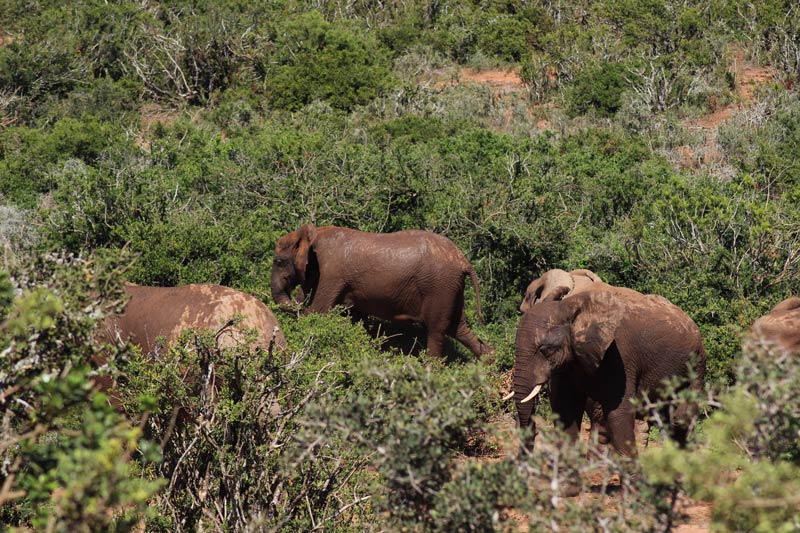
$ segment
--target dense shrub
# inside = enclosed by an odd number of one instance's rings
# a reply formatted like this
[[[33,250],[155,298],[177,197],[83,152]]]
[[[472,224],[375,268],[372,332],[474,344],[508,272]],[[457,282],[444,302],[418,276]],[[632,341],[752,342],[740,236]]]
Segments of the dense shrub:
[[[663,450],[648,452],[645,462],[645,472],[655,481],[679,481],[695,496],[713,503],[712,520],[714,526],[723,529],[742,529],[758,531],[790,531],[799,527],[797,495],[800,491],[797,436],[798,424],[797,395],[800,389],[796,354],[781,353],[757,338],[744,343],[742,359],[735,372],[739,382],[719,397],[716,403],[718,408],[703,425],[701,446],[689,453],[681,452],[667,442]]]
[[[131,421],[138,417],[138,410],[130,420],[111,409],[106,394],[94,392],[93,377],[111,374],[116,359],[124,354],[105,349],[95,340],[98,321],[120,304],[121,287],[115,263],[100,259],[90,260],[60,256],[48,256],[16,273],[14,283],[21,292],[11,299],[9,277],[0,275],[0,346],[3,356],[0,360],[0,385],[3,392],[1,406],[3,415],[2,444],[4,483],[0,493],[2,523],[6,525],[65,531],[86,531],[114,527],[127,530],[143,515],[148,501],[161,485],[161,481],[143,479],[138,476],[141,466],[160,459],[158,447],[142,438],[141,430]],[[103,369],[95,369],[94,363],[102,349],[107,362]]]
[[[327,23],[316,11],[299,16],[285,25],[276,37],[274,52],[266,56],[259,68],[263,72],[265,88],[271,103],[276,107],[295,110],[317,99],[326,100],[333,108],[348,111],[375,98],[390,86],[390,72],[385,66],[386,58],[377,42],[373,38],[361,36],[339,23],[335,24]]]
[[[477,46],[483,51],[507,61],[519,61],[529,47],[529,35],[534,29],[524,21],[509,17],[498,17],[490,20],[477,39]]]
[[[598,116],[605,117],[614,115],[621,108],[621,96],[627,85],[625,78],[625,65],[614,63],[603,63],[596,67],[583,70],[576,76],[568,96],[567,111],[573,116],[584,114],[593,109]]]

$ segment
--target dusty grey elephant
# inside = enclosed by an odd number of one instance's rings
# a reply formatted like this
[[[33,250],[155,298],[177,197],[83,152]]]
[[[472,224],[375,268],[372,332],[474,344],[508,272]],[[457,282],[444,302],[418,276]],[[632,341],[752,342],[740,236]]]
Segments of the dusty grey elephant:
[[[752,327],[752,335],[760,339],[768,345],[788,353],[800,353],[800,297],[789,297],[778,304],[767,314],[756,320]]]
[[[537,303],[549,299],[560,299],[579,292],[599,283],[603,283],[601,278],[591,270],[583,269],[573,270],[569,272],[559,269],[551,269],[542,274],[539,278],[532,281],[527,288],[520,306],[520,312],[524,313]],[[554,298],[554,294],[559,296]]]
[[[533,427],[533,399],[544,386],[549,384],[552,411],[559,417],[559,422],[573,439],[577,438],[587,399],[599,403],[612,445],[623,455],[636,456],[634,432],[635,409],[632,400],[643,395],[656,401],[662,392],[662,380],[674,376],[689,376],[688,364],[694,364],[695,376],[687,386],[698,389],[702,386],[705,370],[705,351],[697,325],[681,310],[662,297],[641,294],[630,289],[608,286],[581,292],[563,300],[547,301],[534,306],[523,315],[517,330],[513,386],[520,427]],[[680,408],[670,422],[672,437],[682,445],[686,441],[690,414]]]
[[[369,315],[387,320],[420,323],[427,329],[427,350],[430,355],[441,356],[445,334],[453,337],[464,345],[476,356],[493,351],[490,347],[475,336],[465,323],[463,294],[466,276],[470,276],[475,291],[479,319],[481,315],[479,288],[474,270],[462,252],[447,238],[430,232],[414,230],[383,234],[365,232],[332,226],[318,227],[308,224],[281,237],[276,245],[271,278],[272,297],[284,310],[290,306],[292,291],[300,285],[298,300],[307,297],[306,313],[325,313],[338,304],[350,307],[356,314]]]
[[[186,328],[218,331],[237,314],[243,316],[240,323],[223,329],[217,340],[219,348],[231,347],[243,341],[247,330],[256,329],[257,335],[254,345],[266,349],[273,343],[279,349],[286,348],[286,341],[275,316],[270,309],[255,297],[227,287],[208,284],[193,284],[176,287],[155,287],[126,284],[124,289],[129,298],[122,315],[109,317],[104,326],[106,339],[129,341],[141,348],[145,354],[157,350],[157,338],[162,337],[169,341],[175,341]]]

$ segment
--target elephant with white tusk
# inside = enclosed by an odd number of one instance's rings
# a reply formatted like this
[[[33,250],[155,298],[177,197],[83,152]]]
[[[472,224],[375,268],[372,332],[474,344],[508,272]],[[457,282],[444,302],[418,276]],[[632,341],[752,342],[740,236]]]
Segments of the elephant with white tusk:
[[[674,376],[689,376],[688,365],[693,363],[695,374],[687,386],[698,389],[702,386],[705,370],[705,351],[697,325],[681,310],[663,297],[642,294],[630,289],[606,286],[584,291],[562,300],[546,301],[533,306],[523,315],[517,330],[513,386],[520,427],[533,427],[533,400],[545,385],[549,385],[552,411],[570,436],[576,440],[588,399],[596,403],[612,444],[622,454],[632,456],[636,454],[634,431],[636,412],[632,400],[643,395],[654,401],[662,397],[664,379]],[[670,423],[673,438],[681,444],[686,442],[690,413],[680,408]]]

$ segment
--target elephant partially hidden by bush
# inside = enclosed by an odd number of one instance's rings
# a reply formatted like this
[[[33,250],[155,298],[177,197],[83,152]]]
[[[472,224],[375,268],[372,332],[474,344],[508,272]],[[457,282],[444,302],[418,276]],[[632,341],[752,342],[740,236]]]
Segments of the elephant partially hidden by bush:
[[[286,341],[275,316],[268,307],[255,297],[227,287],[209,284],[193,284],[176,287],[155,287],[126,284],[124,290],[130,298],[121,315],[109,317],[104,326],[106,338],[110,341],[129,341],[141,348],[145,354],[157,350],[157,339],[161,337],[169,341],[177,340],[183,330],[191,328],[218,331],[237,315],[241,315],[242,320],[220,331],[217,340],[219,348],[227,348],[242,342],[245,337],[245,330],[255,329],[257,333],[254,345],[266,349],[273,343],[279,349],[286,348]]]
[[[445,335],[453,337],[465,346],[476,356],[493,351],[490,347],[475,336],[465,323],[463,292],[467,275],[471,278],[476,295],[478,314],[480,319],[480,296],[476,274],[464,254],[448,238],[429,232],[415,230],[381,234],[330,226],[318,227],[308,224],[280,238],[276,244],[271,281],[273,299],[285,310],[291,302],[291,293],[299,284],[300,290],[297,300],[308,299],[306,312],[325,313],[337,304],[349,307],[357,314],[370,315],[386,320],[421,323],[427,330],[427,349],[430,355],[441,356]]]
[[[684,312],[664,298],[608,285],[581,292],[563,300],[543,302],[532,307],[522,316],[517,333],[513,386],[520,427],[533,427],[533,398],[549,382],[551,407],[570,436],[576,440],[588,398],[599,404],[612,444],[622,455],[636,455],[634,432],[635,409],[632,400],[642,395],[657,401],[663,392],[662,380],[675,376],[689,377],[688,365],[693,363],[694,377],[685,385],[699,390],[704,380],[706,356],[698,327]],[[682,407],[670,421],[673,438],[685,444],[690,413]]]
[[[789,297],[778,304],[767,314],[756,320],[752,327],[752,334],[756,337],[761,339],[771,347],[786,353],[800,354],[800,297]]]
[[[604,282],[599,276],[590,270],[584,269],[573,270],[569,272],[559,269],[552,269],[547,271],[528,285],[520,307],[520,312],[524,313],[534,305],[540,302],[553,299],[560,299],[592,287]]]

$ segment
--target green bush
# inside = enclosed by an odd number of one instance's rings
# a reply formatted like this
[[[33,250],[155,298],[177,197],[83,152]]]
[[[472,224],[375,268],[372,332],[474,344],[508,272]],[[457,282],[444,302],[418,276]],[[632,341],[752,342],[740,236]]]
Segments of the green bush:
[[[703,425],[701,445],[689,452],[677,450],[671,443],[665,443],[664,449],[648,451],[644,460],[644,472],[655,482],[680,482],[693,497],[712,502],[712,525],[720,529],[762,531],[790,531],[800,527],[797,496],[800,492],[797,431],[798,427],[797,393],[800,388],[797,382],[797,357],[792,354],[780,353],[757,340],[748,340],[743,346],[743,357],[736,369],[737,383],[716,400],[717,409]]]
[[[98,323],[120,304],[121,290],[117,265],[104,259],[87,260],[62,256],[42,257],[36,265],[25,265],[24,273],[14,273],[21,293],[12,299],[8,277],[0,276],[1,307],[0,346],[4,355],[0,360],[0,385],[3,391],[2,413],[4,422],[0,450],[3,458],[5,481],[0,493],[0,519],[5,526],[28,527],[58,531],[87,531],[114,527],[118,530],[130,530],[145,513],[149,500],[163,483],[139,478],[141,466],[160,461],[158,448],[142,438],[141,429],[112,409],[106,394],[95,392],[95,380],[114,372],[116,360],[124,355],[101,345],[96,339]],[[94,368],[101,353],[107,361],[103,369]]]
[[[482,30],[477,39],[477,46],[483,51],[507,61],[519,61],[529,48],[530,34],[533,30],[532,26],[524,20],[508,17],[497,17],[490,20],[486,27]]]
[[[349,111],[374,99],[391,85],[391,75],[385,64],[385,53],[375,40],[369,37],[363,37],[341,24],[332,24],[325,21],[318,12],[310,12],[288,22],[277,35],[274,52],[266,55],[260,68],[263,73],[266,92],[272,105],[279,108],[295,110],[318,99],[326,101],[335,109]]]
[[[625,65],[617,63],[602,63],[597,66],[583,69],[575,78],[567,96],[567,111],[572,116],[582,115],[592,110],[599,116],[604,117],[612,116],[620,109],[622,92],[628,87],[628,83],[625,79]]]
[[[55,188],[54,170],[60,166],[69,167],[71,160],[78,160],[83,163],[95,163],[110,147],[123,142],[124,134],[119,126],[109,122],[102,122],[91,119],[81,120],[73,118],[63,118],[46,130],[23,127],[8,128],[0,133],[0,194],[6,195],[16,203],[26,207],[34,207],[38,194],[49,192]]]

